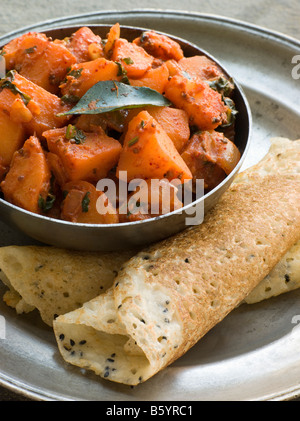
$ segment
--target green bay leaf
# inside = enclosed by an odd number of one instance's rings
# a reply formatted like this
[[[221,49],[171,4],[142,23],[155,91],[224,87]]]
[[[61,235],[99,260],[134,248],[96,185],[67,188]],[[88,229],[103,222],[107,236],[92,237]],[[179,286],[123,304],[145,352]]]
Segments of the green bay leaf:
[[[58,114],[60,116],[78,114],[98,114],[123,109],[136,108],[150,105],[157,106],[170,106],[171,102],[158,92],[147,87],[137,87],[114,81],[100,81],[90,88],[74,107],[70,110],[66,112]]]

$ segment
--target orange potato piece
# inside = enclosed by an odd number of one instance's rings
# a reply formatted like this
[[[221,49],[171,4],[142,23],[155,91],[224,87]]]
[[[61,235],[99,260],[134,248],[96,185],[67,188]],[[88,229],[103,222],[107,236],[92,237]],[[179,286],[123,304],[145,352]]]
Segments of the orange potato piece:
[[[236,145],[231,141],[225,137],[223,133],[215,131],[206,131],[193,135],[198,138],[198,139],[201,144],[202,148],[205,152],[206,159],[216,163],[220,167],[222,168],[226,175],[230,174],[231,172],[236,166],[239,161],[241,156],[239,151]]]
[[[22,112],[17,113],[15,107],[16,100],[22,99],[21,98],[20,94],[17,93],[8,88],[3,88],[0,92],[0,109],[3,110],[6,115],[9,116],[12,121],[18,123],[22,123],[27,120],[23,118]],[[24,102],[22,101],[24,105],[25,106]]]
[[[12,41],[4,47],[5,57],[8,70],[15,69],[23,76],[44,89],[56,95],[59,91],[59,85],[65,77],[67,70],[72,64],[76,63],[76,58],[64,45],[53,42],[43,34],[37,33],[28,33]]]
[[[0,181],[8,169],[14,154],[17,150],[21,148],[26,139],[25,131],[22,124],[11,120],[10,116],[5,113],[3,109],[0,109],[0,162],[1,166],[0,173]]]
[[[25,68],[25,64],[23,64],[20,72],[22,75],[51,93],[55,94],[59,94],[59,86],[66,75],[69,68],[76,62],[76,58],[70,52],[68,49],[61,45],[56,44],[50,41],[47,47],[44,51],[44,54],[40,56],[35,60],[31,57],[30,63]]]
[[[66,43],[66,46],[76,58],[78,63],[86,62],[94,58],[90,54],[91,50],[89,47],[93,44],[98,47],[98,51],[99,57],[104,55],[100,36],[94,34],[94,33],[90,28],[86,27],[82,27],[73,33]]]
[[[20,56],[21,55],[24,57],[26,54],[31,55],[26,50],[32,51],[36,56],[43,51],[49,40],[45,34],[41,33],[34,32],[30,32],[19,37],[15,38],[3,47],[3,52],[4,52],[7,70],[15,69],[18,65],[22,65],[22,60]]]
[[[169,71],[167,66],[164,62],[161,66],[154,68],[149,69],[141,78],[137,79],[129,79],[131,86],[143,86],[148,87],[157,91],[162,94],[164,93],[164,90],[169,77]]]
[[[20,123],[27,123],[31,120],[33,116],[31,111],[30,110],[25,104],[23,100],[19,97],[16,97],[11,106],[10,113],[10,119],[15,122]]]
[[[188,141],[190,137],[189,119],[187,113],[183,110],[178,109],[170,107],[147,106],[142,109],[147,111],[161,126],[173,142],[179,154]],[[128,127],[130,120],[140,112],[140,109],[130,109],[125,122],[125,128]]]
[[[102,57],[88,62],[77,64],[72,66],[70,71],[66,78],[66,81],[62,83],[60,87],[61,91],[64,96],[72,96],[79,99],[94,85],[99,81],[112,80],[120,80],[119,71],[119,67],[117,64]]]
[[[63,128],[51,130],[43,133],[47,141],[49,151],[59,156],[67,176],[68,181],[82,180],[92,182],[96,182],[105,177],[110,170],[117,164],[122,148],[121,144],[116,140],[106,135],[100,127],[97,132],[89,133],[82,132],[84,137],[81,142],[77,144],[74,139],[66,139],[68,127]]]
[[[22,93],[27,95],[30,99],[26,106],[19,102],[18,110],[15,109],[16,101],[21,99],[20,94],[13,93],[10,88],[4,88],[0,93],[0,109],[3,109],[11,117],[12,121],[22,123],[27,135],[27,137],[35,134],[39,137],[41,136],[43,131],[62,126],[66,124],[70,117],[58,117],[57,114],[68,110],[70,108],[61,104],[60,100],[56,95],[52,94],[15,72],[11,83],[16,86]],[[32,118],[29,118],[31,112]]]
[[[169,72],[169,76],[174,77],[172,76],[179,75],[184,76],[184,73],[183,69],[179,66],[179,62],[173,59],[169,59],[171,60],[167,60],[165,63],[167,67]]]
[[[107,36],[107,40],[104,47],[104,53],[106,57],[110,59],[112,54],[115,41],[120,38],[120,26],[118,22],[111,27],[109,32]]]
[[[195,56],[182,58],[178,63],[181,69],[188,73],[192,78],[199,78],[205,80],[214,79],[220,77],[225,77],[224,73],[218,65],[213,61],[207,57],[203,55],[197,55]]]
[[[188,141],[190,137],[189,119],[187,113],[183,110],[178,109],[169,107],[156,107],[147,107],[147,110],[150,114],[162,127],[173,142],[176,149],[180,153]]]
[[[15,73],[13,84],[22,92],[30,97],[32,101],[28,102],[27,108],[31,109],[31,102],[35,103],[34,111],[32,112],[33,118],[28,123],[24,123],[24,126],[29,136],[35,134],[40,137],[44,131],[54,128],[61,127],[66,124],[70,117],[66,116],[58,117],[57,114],[67,111],[69,107],[62,104],[60,98],[53,94],[45,90],[17,73]]]
[[[66,173],[66,171],[60,158],[57,154],[50,152],[49,151],[46,155],[47,161],[52,174],[53,174],[56,181],[59,186],[62,186],[68,182],[68,177]]]
[[[120,38],[115,41],[112,55],[111,60],[121,63],[121,64],[127,73],[128,78],[141,78],[152,66],[153,61],[153,57],[148,54],[144,49],[133,43],[131,43],[125,39]]]
[[[202,130],[213,130],[223,123],[227,123],[227,108],[222,100],[222,96],[217,92],[210,88],[206,82],[199,80],[190,80],[183,76],[179,75],[175,75],[167,82],[165,90],[165,96],[178,108],[185,110],[189,117],[189,124],[197,127]]]
[[[127,171],[127,177],[128,181],[138,178],[147,179],[149,178],[158,179],[166,178],[170,180],[177,178],[181,179],[182,183],[186,179],[191,179],[192,175],[190,171],[176,149],[172,141],[157,121],[146,111],[142,111],[130,121],[124,142],[124,146],[119,161],[117,169],[117,175],[120,179],[120,171]]]
[[[193,180],[200,179],[204,179],[204,187],[209,190],[217,186],[236,166],[240,159],[240,153],[235,144],[225,137],[223,133],[212,131],[206,131],[193,135],[189,144],[181,155],[193,174]]]
[[[177,61],[184,57],[183,52],[179,44],[179,43],[164,35],[156,33],[155,31],[146,31],[139,37],[132,42],[144,48],[148,53],[156,58],[159,58],[163,60],[173,59]]]
[[[27,140],[25,142],[23,148],[16,152],[13,157],[10,169],[1,185],[5,200],[15,205],[32,212],[37,213],[42,213],[42,212],[39,206],[39,198],[46,200],[50,187],[50,182],[51,174],[46,159],[45,154],[37,137],[32,136]]]
[[[75,182],[70,182],[64,185],[63,189],[65,196],[62,205],[61,218],[68,221],[80,223],[93,224],[111,224],[119,222],[118,214],[115,208],[109,203],[108,199],[104,193],[96,190],[95,186],[85,181],[79,181]],[[102,214],[98,212],[97,205],[97,200],[104,200],[107,213]]]

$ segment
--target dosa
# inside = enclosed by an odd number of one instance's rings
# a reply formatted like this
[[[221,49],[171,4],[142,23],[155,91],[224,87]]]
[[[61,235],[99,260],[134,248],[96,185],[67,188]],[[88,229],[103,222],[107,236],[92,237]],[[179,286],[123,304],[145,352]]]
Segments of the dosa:
[[[250,175],[247,181],[234,184],[209,213],[201,225],[188,229],[176,236],[149,247],[136,255],[123,265],[112,287],[104,294],[86,303],[81,308],[56,318],[53,325],[60,353],[68,363],[91,370],[105,379],[130,385],[136,385],[146,380],[183,355],[213,327],[246,298],[249,294],[268,274],[300,237],[300,177],[296,175],[278,175]]]

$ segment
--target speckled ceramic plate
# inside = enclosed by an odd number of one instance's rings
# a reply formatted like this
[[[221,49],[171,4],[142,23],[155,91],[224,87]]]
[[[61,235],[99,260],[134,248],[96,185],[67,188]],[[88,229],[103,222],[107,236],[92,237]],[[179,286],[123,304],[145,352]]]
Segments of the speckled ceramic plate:
[[[300,314],[300,290],[254,305],[242,305],[206,335],[202,340],[180,359],[145,383],[133,388],[108,382],[63,362],[58,352],[52,330],[42,323],[37,313],[19,316],[0,300],[0,322],[5,319],[6,339],[0,339],[0,384],[34,399],[45,400],[151,401],[258,400],[286,400],[300,395],[300,329],[293,323]],[[253,140],[243,167],[247,167],[257,162],[268,150],[270,137],[283,136],[293,139],[300,138],[300,123],[299,80],[292,78],[292,57],[299,53],[300,41],[249,24],[216,16],[183,12],[147,10],[129,12],[107,12],[76,16],[42,23],[7,35],[0,40],[2,44],[28,30],[43,31],[54,27],[120,22],[121,24],[155,29],[175,35],[197,44],[219,59],[241,84],[249,100],[253,115]],[[31,244],[31,240],[0,223],[0,245],[19,244]],[[1,297],[5,287],[0,287]]]

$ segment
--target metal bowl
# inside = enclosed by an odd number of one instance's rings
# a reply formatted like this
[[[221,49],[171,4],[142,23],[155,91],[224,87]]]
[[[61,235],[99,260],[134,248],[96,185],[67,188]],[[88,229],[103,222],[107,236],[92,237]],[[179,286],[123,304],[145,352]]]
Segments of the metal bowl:
[[[147,220],[118,224],[84,224],[58,220],[29,212],[0,198],[0,212],[1,218],[4,222],[34,239],[43,243],[59,247],[71,249],[97,251],[109,251],[140,247],[164,239],[189,227],[186,223],[186,218],[190,218],[193,210],[205,213],[216,204],[220,197],[229,187],[244,161],[250,145],[252,121],[250,107],[242,89],[236,81],[234,75],[230,75],[221,63],[214,57],[196,45],[179,38],[165,34],[177,41],[181,46],[186,57],[195,55],[203,54],[215,61],[222,69],[225,74],[234,80],[235,86],[233,98],[237,110],[235,143],[240,150],[241,158],[234,170],[216,187],[199,199],[179,210]],[[51,29],[43,32],[49,37],[61,39],[71,35],[81,26],[76,26]],[[131,41],[147,29],[127,26],[121,26],[121,36]],[[92,30],[103,38],[105,38],[111,26],[107,25],[88,25]]]

